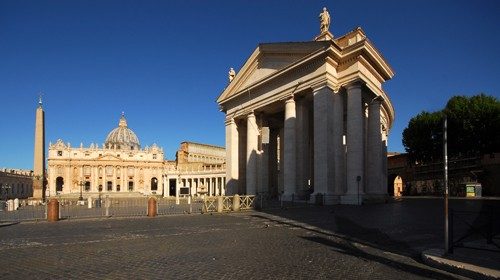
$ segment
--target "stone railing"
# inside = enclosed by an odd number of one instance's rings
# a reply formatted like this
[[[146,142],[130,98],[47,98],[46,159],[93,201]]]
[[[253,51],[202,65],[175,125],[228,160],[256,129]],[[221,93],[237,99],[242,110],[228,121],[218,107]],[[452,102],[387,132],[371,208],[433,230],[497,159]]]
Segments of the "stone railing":
[[[250,210],[254,208],[255,195],[245,195],[243,196],[235,195],[233,196],[214,196],[210,197],[210,196],[204,198],[204,206],[203,208],[204,212],[218,212],[220,213],[225,212],[246,210]]]

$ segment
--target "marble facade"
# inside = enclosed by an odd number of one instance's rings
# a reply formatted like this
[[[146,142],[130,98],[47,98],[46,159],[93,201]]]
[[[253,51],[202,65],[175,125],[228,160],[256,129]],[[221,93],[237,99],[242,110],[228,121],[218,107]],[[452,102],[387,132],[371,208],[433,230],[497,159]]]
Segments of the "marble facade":
[[[281,196],[284,200],[313,198],[320,193],[325,199],[325,203],[359,204],[363,202],[384,200],[387,196],[386,183],[387,165],[386,161],[387,145],[387,136],[394,119],[394,109],[388,96],[383,89],[383,83],[393,77],[394,72],[360,27],[336,39],[325,27],[330,23],[328,15],[328,24],[322,23],[321,34],[309,42],[265,43],[258,46],[227,86],[217,100],[226,117],[226,191],[230,194],[249,194],[266,193],[272,196]]]

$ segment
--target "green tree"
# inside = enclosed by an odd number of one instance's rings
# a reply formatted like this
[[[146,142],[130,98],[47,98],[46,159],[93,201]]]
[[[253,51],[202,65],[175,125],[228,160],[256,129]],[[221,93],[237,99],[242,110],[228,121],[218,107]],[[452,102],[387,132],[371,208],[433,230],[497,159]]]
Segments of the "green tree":
[[[491,153],[500,151],[500,102],[497,98],[483,94],[470,97],[462,96],[454,96],[448,101],[446,106],[443,110],[436,112],[422,112],[411,119],[408,126],[403,132],[403,144],[411,159],[423,162],[433,161],[442,158],[442,126],[444,115],[448,117],[448,152],[449,156],[454,156]]]

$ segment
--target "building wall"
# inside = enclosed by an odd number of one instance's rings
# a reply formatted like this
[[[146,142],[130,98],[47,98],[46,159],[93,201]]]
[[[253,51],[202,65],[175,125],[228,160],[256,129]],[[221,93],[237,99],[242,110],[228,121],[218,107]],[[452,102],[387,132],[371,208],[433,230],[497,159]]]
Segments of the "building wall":
[[[49,145],[48,164],[48,188],[51,195],[80,193],[80,188],[87,193],[99,193],[138,192],[142,194],[163,193],[161,181],[164,165],[164,155],[163,150],[155,145],[139,150],[127,150],[100,148],[93,145],[87,148],[71,148],[70,144],[65,144],[59,139],[55,145]],[[151,188],[155,180],[157,185],[156,190]],[[133,188],[129,190],[129,184],[132,184]],[[62,189],[57,186],[61,184],[62,179]],[[110,181],[110,189],[107,188]]]
[[[126,194],[175,196],[175,192],[170,190],[170,180],[175,180],[175,184],[180,188],[189,188],[189,195],[196,196],[201,194],[216,195],[224,194],[225,166],[225,158],[219,155],[225,155],[224,148],[209,145],[187,142],[182,143],[179,151],[191,156],[182,157],[175,161],[165,160],[163,149],[155,145],[137,150],[107,149],[93,144],[88,147],[73,147],[59,139],[55,144],[50,144],[48,155],[48,196],[62,195],[77,196],[82,192],[84,196],[95,194],[117,195]],[[131,182],[134,189],[128,189]],[[151,188],[156,183],[157,189]],[[109,181],[111,189],[107,190]]]
[[[5,169],[0,170],[0,199],[3,200],[18,198],[27,198],[33,195],[33,170],[9,169],[5,168]]]

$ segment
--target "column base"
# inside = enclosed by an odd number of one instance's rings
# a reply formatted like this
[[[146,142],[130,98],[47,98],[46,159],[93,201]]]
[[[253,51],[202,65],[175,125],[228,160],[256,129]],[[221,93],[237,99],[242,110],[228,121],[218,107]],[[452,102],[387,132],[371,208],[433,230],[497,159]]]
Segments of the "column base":
[[[341,196],[341,200],[340,202],[341,204],[354,205],[361,205],[363,202],[363,198],[364,194],[346,194]]]
[[[332,194],[313,193],[310,197],[309,203],[311,204],[322,205],[333,205],[340,204],[341,202],[341,197],[340,195]]]
[[[296,194],[282,194],[281,196],[281,200],[284,201],[296,201],[298,198]]]

